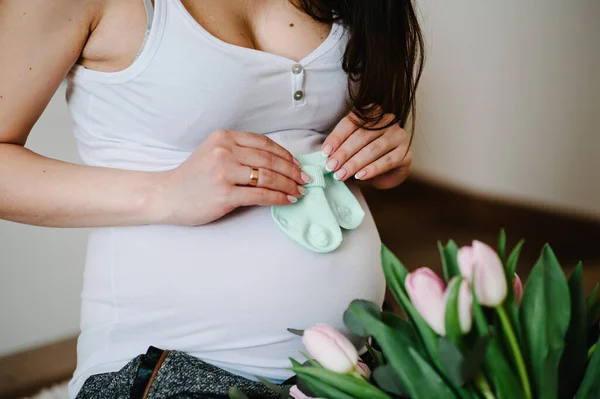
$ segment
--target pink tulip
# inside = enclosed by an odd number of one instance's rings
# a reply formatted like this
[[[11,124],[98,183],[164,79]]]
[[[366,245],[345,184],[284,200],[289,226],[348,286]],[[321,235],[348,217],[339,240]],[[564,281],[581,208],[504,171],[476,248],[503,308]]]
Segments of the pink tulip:
[[[363,377],[367,380],[369,380],[371,375],[371,371],[367,365],[363,361],[359,359],[357,363],[356,371]]]
[[[342,334],[330,326],[323,324],[317,324],[315,327],[305,330],[303,336],[302,340],[310,355],[325,368],[340,373],[347,373],[354,370],[358,361],[358,354],[356,349],[352,343]]]
[[[405,287],[412,303],[415,308],[431,328],[439,335],[445,336],[445,321],[444,316],[445,312],[444,305],[444,283],[430,268],[419,268],[409,274],[405,280]]]
[[[523,287],[522,282],[518,275],[515,272],[515,276],[513,281],[513,285],[514,295],[517,306],[520,305],[521,300],[523,295]]]
[[[290,396],[295,399],[319,399],[321,398],[316,398],[310,397],[306,395],[295,385],[293,386],[292,386],[289,392]]]
[[[473,299],[469,282],[465,279],[462,279],[458,295],[458,311],[460,328],[462,333],[465,334],[471,331],[473,314],[472,303]],[[457,283],[460,277],[456,276],[450,280],[444,298],[444,309],[446,309],[449,291],[452,286]]]
[[[502,303],[507,294],[507,286],[504,268],[500,259],[496,252],[490,246],[478,241],[473,241],[472,246],[466,246],[459,249],[457,259],[462,275],[470,282],[475,285],[475,290],[479,302],[483,305],[491,307],[497,307]],[[471,281],[473,276],[475,270],[475,282]]]

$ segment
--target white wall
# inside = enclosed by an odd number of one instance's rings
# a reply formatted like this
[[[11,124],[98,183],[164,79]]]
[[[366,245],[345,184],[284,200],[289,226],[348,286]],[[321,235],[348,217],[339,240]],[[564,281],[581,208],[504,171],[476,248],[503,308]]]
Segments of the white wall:
[[[562,0],[528,1],[514,0],[491,1],[469,0],[419,0],[429,53],[419,96],[418,130],[415,139],[415,174],[429,179],[480,193],[527,201],[562,210],[600,217],[600,38],[600,2],[595,0],[566,1]]]
[[[429,57],[420,93],[419,128],[415,145],[415,173],[430,178],[476,191],[538,202],[590,214],[600,214],[600,140],[596,120],[600,112],[600,3],[596,0],[496,1],[466,0],[421,0],[429,49]],[[79,301],[85,246],[85,232],[81,230],[58,230],[24,226],[0,221],[0,355],[35,344],[74,334],[78,331]],[[46,155],[72,161],[77,160],[62,88],[33,131],[29,147]]]
[[[31,346],[78,333],[80,301],[86,234],[84,230],[50,229],[21,225],[0,220],[0,356]],[[64,87],[61,87],[43,115],[32,131],[28,147],[44,155],[78,163],[74,141],[70,132],[71,124],[64,98]]]

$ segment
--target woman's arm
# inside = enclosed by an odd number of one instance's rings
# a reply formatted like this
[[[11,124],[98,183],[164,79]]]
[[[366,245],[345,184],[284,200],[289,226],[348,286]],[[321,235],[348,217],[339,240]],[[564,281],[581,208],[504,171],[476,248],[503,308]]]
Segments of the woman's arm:
[[[207,223],[220,217],[238,206],[251,205],[285,205],[293,201],[292,196],[299,196],[299,185],[304,184],[300,170],[293,162],[292,156],[267,138],[241,132],[216,132],[180,168],[167,172],[139,172],[75,165],[43,157],[24,148],[29,133],[67,73],[79,57],[88,37],[101,18],[104,0],[0,0],[0,218],[27,224],[58,227],[86,227],[135,225],[157,223],[196,225]],[[257,188],[238,187],[247,183],[252,166],[261,170]]]
[[[102,2],[93,0],[1,0],[0,5],[0,99],[0,218],[29,224],[64,227],[136,224],[153,222],[157,216],[151,205],[152,194],[157,188],[157,175],[153,174],[102,169],[70,164],[43,157],[24,148],[29,133],[67,73],[79,57],[87,39],[100,17]]]

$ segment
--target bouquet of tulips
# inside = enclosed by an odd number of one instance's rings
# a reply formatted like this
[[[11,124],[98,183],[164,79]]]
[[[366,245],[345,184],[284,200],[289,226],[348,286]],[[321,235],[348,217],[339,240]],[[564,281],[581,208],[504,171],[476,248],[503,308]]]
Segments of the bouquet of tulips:
[[[365,338],[372,371],[362,362],[356,349],[343,334],[323,324],[303,331],[289,330],[303,335],[303,341],[309,354],[304,365],[292,359],[293,369],[297,376],[297,385],[282,389],[266,382],[284,398],[377,399],[405,398],[422,399],[533,399],[585,399],[600,398],[600,349],[596,349],[599,338],[598,318],[600,311],[600,300],[596,299],[599,285],[586,299],[582,282],[582,263],[577,265],[568,280],[549,245],[544,247],[523,288],[521,280],[515,271],[523,240],[509,254],[506,250],[506,237],[502,230],[497,249],[477,241],[460,249],[452,240],[445,246],[439,244],[444,274],[444,281],[428,268],[420,268],[410,273],[384,245],[382,259],[387,285],[406,317],[383,311],[373,302],[354,300],[344,314],[344,323],[352,333]],[[244,397],[242,393],[234,389],[229,393],[232,398]]]

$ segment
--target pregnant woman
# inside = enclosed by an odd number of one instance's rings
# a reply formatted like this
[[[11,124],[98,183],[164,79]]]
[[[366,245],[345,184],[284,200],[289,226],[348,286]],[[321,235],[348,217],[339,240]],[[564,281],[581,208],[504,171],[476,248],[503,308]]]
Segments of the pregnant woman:
[[[70,384],[70,396],[83,398],[134,397],[222,397],[233,384],[258,397],[267,396],[257,376],[280,384],[292,377],[288,357],[301,358],[302,342],[286,329],[304,329],[323,321],[343,331],[342,313],[352,299],[361,298],[382,303],[386,287],[380,266],[380,238],[355,181],[360,179],[383,189],[398,186],[410,169],[409,138],[403,129],[414,107],[414,94],[422,64],[422,39],[411,0],[1,0],[0,9],[0,218],[43,227],[91,227],[85,268],[77,369]],[[321,238],[295,236],[273,220],[273,208],[285,212],[309,197],[316,175],[307,173],[300,161],[320,152],[332,179],[346,184],[366,214],[358,227],[343,232],[343,240],[335,249],[321,252],[310,246]],[[83,166],[46,158],[25,148],[27,136],[62,81],[67,79],[67,98]],[[319,206],[300,210],[306,232],[318,224]]]

